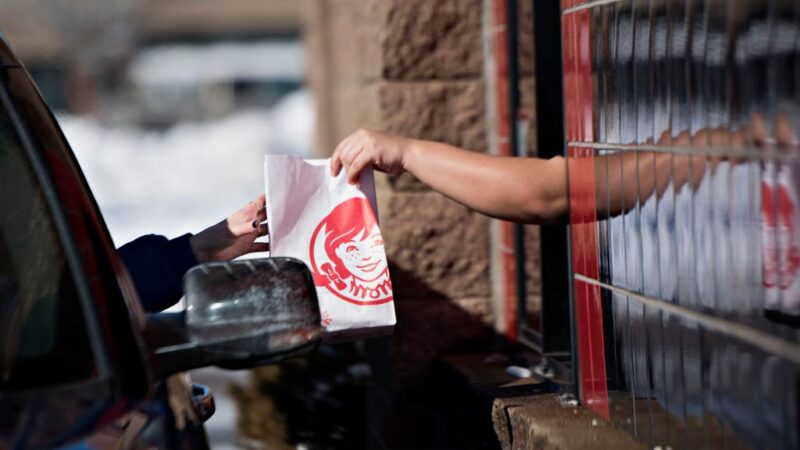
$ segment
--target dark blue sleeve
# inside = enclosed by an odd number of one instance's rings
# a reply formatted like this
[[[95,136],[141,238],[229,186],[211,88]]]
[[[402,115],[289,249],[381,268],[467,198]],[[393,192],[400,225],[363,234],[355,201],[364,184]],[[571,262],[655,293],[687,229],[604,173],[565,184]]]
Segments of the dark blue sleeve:
[[[119,248],[118,252],[127,267],[139,294],[141,300],[146,311],[159,311],[174,305],[183,296],[183,277],[190,267],[199,264],[189,244],[190,233],[171,240],[159,235],[145,235]]]

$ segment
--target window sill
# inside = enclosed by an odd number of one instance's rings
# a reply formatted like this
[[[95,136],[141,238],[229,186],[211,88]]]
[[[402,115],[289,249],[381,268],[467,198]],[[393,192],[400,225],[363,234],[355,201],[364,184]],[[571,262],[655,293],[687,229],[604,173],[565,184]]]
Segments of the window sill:
[[[480,354],[445,355],[439,362],[439,377],[443,376],[449,389],[459,397],[458,404],[469,410],[476,420],[490,420],[500,447],[504,449],[543,448],[592,449],[598,448],[637,449],[647,448],[626,433],[582,406],[563,406],[559,401],[559,393],[554,393],[555,385],[535,376],[524,378],[517,378],[507,374],[504,364],[490,362],[498,355]]]

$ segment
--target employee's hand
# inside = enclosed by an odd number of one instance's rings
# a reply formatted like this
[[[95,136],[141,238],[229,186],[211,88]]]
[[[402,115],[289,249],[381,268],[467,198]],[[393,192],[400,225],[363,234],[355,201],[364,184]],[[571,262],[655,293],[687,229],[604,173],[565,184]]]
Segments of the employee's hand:
[[[190,238],[190,245],[199,262],[226,261],[253,252],[263,252],[269,250],[269,243],[255,242],[255,239],[268,234],[267,224],[261,223],[266,220],[265,195],[261,194],[252,201],[231,215],[226,219],[204,230]]]
[[[373,130],[359,129],[343,140],[336,148],[331,158],[331,172],[335,177],[344,169],[349,182],[355,184],[358,180],[360,173],[370,164],[378,171],[393,174],[397,174],[406,170],[406,163],[407,155],[411,150],[414,139],[391,135]]]

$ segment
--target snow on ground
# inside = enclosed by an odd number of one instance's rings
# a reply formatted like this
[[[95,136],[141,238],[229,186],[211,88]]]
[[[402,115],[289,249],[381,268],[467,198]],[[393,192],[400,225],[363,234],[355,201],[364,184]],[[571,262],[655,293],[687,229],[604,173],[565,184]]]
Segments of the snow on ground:
[[[106,128],[90,118],[60,115],[59,121],[80,163],[100,207],[115,243],[119,246],[143,234],[154,233],[174,237],[187,232],[196,232],[218,221],[245,204],[263,190],[263,155],[267,153],[309,155],[313,140],[313,102],[307,91],[300,90],[286,96],[273,110],[252,110],[238,113],[216,121],[201,123],[181,123],[164,132],[149,131],[136,128]]]
[[[246,385],[248,381],[249,371],[235,371],[225,370],[213,367],[194,370],[191,374],[192,382],[204,385],[210,389],[214,396],[215,404],[215,413],[205,424],[206,430],[212,450],[225,450],[245,447],[236,429],[236,419],[237,413],[236,404],[229,391],[232,383]]]

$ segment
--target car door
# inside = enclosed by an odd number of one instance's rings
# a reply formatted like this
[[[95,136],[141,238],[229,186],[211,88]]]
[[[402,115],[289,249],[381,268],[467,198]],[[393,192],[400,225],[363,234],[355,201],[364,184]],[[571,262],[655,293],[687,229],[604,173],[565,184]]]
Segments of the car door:
[[[4,66],[0,71],[0,153],[0,281],[0,447],[23,448],[51,446],[69,438],[77,430],[96,419],[113,399],[112,372],[99,327],[86,300],[86,282],[77,276],[76,263],[63,243],[70,238],[59,225],[53,211],[54,198],[41,183],[41,177],[19,131],[19,117],[8,108],[10,97],[5,86],[8,68]]]
[[[142,338],[144,317],[133,287],[115,253],[111,240],[82,174],[56,122],[24,69],[0,38],[0,238],[0,448],[39,448],[43,447],[120,448],[144,446],[169,447],[206,447],[202,424],[194,423],[176,432],[165,384],[154,379],[148,363],[149,354]]]

